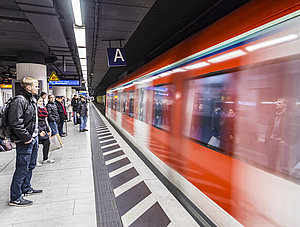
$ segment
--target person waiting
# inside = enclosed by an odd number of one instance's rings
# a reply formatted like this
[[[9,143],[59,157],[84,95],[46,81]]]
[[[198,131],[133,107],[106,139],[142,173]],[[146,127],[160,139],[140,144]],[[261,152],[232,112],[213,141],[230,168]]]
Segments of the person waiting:
[[[46,107],[48,114],[48,122],[51,129],[51,134],[52,136],[58,134],[58,130],[59,116],[58,112],[57,107],[54,101],[55,101],[55,96],[53,95],[49,95],[48,98],[49,101],[48,102],[46,106]]]
[[[59,134],[61,137],[65,137],[66,135],[65,131],[64,133],[63,130],[63,126],[66,119],[67,121],[67,115],[65,106],[62,99],[62,96],[57,96],[56,99],[55,104],[56,104],[59,116],[59,120],[58,127]]]
[[[77,95],[74,95],[73,99],[72,97],[71,105],[73,108],[73,118],[74,124],[75,126],[78,122],[78,119],[77,114],[79,101],[77,97]]]
[[[72,118],[72,114],[73,110],[72,109],[71,102],[70,98],[67,98],[66,105],[67,112],[68,118],[68,122],[70,122]]]
[[[45,163],[54,163],[55,161],[48,158],[49,151],[50,147],[50,138],[49,140],[50,134],[50,130],[46,122],[46,119],[48,115],[48,113],[46,109],[43,105],[43,99],[44,98],[40,97],[37,102],[38,110],[38,122],[39,138],[39,143],[43,145],[43,159],[42,163],[40,163],[36,166],[40,166]]]
[[[88,115],[88,109],[86,99],[85,97],[81,97],[81,100],[78,106],[78,112],[80,116],[81,123],[80,124],[80,132],[83,132],[88,131],[86,128],[87,119]]]

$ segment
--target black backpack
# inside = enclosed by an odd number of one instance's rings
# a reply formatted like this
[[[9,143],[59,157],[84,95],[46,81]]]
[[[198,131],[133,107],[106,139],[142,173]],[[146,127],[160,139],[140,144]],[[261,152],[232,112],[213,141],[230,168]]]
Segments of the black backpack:
[[[5,106],[0,106],[0,139],[10,138],[10,129],[8,123],[8,112],[9,108],[14,100],[19,97],[25,99],[25,97],[21,95],[18,95],[13,98],[11,98],[3,105]]]

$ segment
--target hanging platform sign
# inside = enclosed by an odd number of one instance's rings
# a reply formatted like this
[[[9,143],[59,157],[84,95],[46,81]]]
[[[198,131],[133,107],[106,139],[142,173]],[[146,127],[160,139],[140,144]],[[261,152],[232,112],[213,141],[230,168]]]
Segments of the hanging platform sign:
[[[4,88],[11,89],[12,88],[12,84],[0,84],[0,88]]]
[[[80,81],[78,80],[60,80],[58,81],[49,81],[49,85],[52,86],[80,86]]]
[[[125,52],[124,48],[107,48],[108,60],[108,65],[109,67],[113,67],[126,66]]]
[[[60,80],[57,75],[55,71],[53,71],[50,76],[49,79],[49,81],[60,81]]]

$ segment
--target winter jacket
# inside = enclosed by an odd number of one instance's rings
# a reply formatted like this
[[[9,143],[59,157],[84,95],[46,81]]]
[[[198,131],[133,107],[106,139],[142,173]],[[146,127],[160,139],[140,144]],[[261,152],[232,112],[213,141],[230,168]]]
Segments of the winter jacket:
[[[78,112],[81,117],[86,116],[88,116],[88,110],[87,103],[85,102],[80,102],[78,106]]]
[[[25,142],[29,141],[32,137],[36,124],[36,100],[30,92],[23,88],[21,88],[20,94],[24,97],[18,97],[12,101],[11,105],[8,111],[8,124],[10,128],[10,138],[16,142]]]
[[[61,122],[65,120],[67,120],[67,116],[65,107],[64,107],[62,102],[56,101],[55,102],[55,103],[57,107],[58,112],[60,121]]]
[[[48,122],[57,122],[58,124],[59,120],[59,115],[57,107],[55,103],[50,101],[49,101],[46,106],[48,114]]]
[[[78,108],[78,107],[79,102],[77,98],[76,100],[73,96],[71,103],[72,108],[73,106],[73,111],[76,112],[77,112]]]
[[[38,127],[39,137],[39,141],[44,140],[49,138],[48,132],[49,134],[50,130],[46,122],[47,113],[46,108],[44,108],[38,107]],[[45,136],[41,136],[40,134],[43,130],[45,132]],[[43,110],[44,114],[46,111],[46,115],[42,115],[40,114]]]

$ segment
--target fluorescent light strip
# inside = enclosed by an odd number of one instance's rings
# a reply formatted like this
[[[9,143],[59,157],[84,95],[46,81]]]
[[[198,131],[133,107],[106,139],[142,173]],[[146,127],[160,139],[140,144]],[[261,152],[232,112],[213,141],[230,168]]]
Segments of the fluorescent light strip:
[[[87,60],[85,59],[80,59],[80,62],[81,66],[87,66]]]
[[[165,72],[160,74],[159,73],[158,77],[163,77],[167,76],[171,74],[171,72]]]
[[[86,48],[84,48],[78,47],[79,57],[82,58],[86,59]]]
[[[186,69],[182,68],[177,68],[171,71],[172,73],[183,72],[188,71]]]
[[[225,54],[220,55],[216,57],[212,58],[208,60],[207,61],[211,63],[216,63],[231,59],[241,56],[246,55],[246,52],[241,50],[234,50],[236,51],[232,51]]]
[[[184,69],[189,70],[199,68],[210,65],[209,63],[205,62],[200,62],[198,63],[197,63],[184,67]]]
[[[261,102],[261,104],[276,104],[278,102]]]
[[[299,37],[295,34],[292,34],[285,36],[266,41],[256,44],[249,46],[245,48],[248,51],[254,51],[263,48],[268,47],[282,43],[297,39]]]
[[[71,0],[73,12],[74,18],[75,20],[75,24],[79,26],[82,26],[82,20],[81,11],[80,0]]]
[[[86,47],[85,29],[84,27],[73,26],[76,42],[77,46],[80,47]]]
[[[82,70],[83,71],[87,71],[87,66],[85,65],[86,66],[81,66]]]

